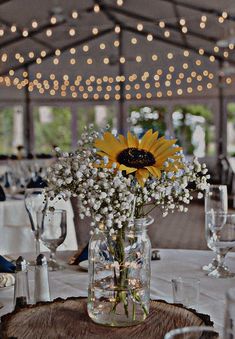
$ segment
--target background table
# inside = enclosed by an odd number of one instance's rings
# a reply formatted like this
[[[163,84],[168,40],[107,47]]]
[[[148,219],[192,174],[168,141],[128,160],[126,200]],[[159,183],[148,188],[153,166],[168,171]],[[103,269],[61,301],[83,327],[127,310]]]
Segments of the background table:
[[[213,257],[213,253],[209,251],[198,251],[184,250],[164,249],[160,250],[161,256],[161,261],[152,261],[151,290],[151,299],[163,299],[172,303],[172,296],[171,279],[178,276],[187,277],[195,277],[200,278],[201,284],[200,302],[197,311],[210,315],[212,321],[214,321],[216,329],[222,332],[224,317],[225,297],[225,293],[227,289],[235,285],[235,278],[225,279],[215,279],[207,277],[201,269],[201,266],[208,263]],[[53,299],[59,296],[65,298],[71,296],[87,296],[88,278],[88,273],[79,271],[76,266],[67,266],[64,271],[50,272],[50,278],[51,296]],[[0,290],[0,301],[5,305],[0,311],[0,316],[9,312],[12,310],[13,296],[13,287]],[[229,253],[226,264],[235,272],[235,253]],[[31,270],[30,275],[30,280],[31,296],[33,296],[33,273]],[[64,252],[60,252],[59,256],[65,259],[72,253]]]
[[[19,195],[14,198],[9,199],[3,202],[0,202],[0,254],[16,253],[29,252],[35,252],[35,245],[33,233],[31,232],[31,228],[29,218],[24,205],[24,195]],[[67,212],[67,236],[64,242],[57,250],[77,250],[77,242],[76,238],[74,222],[73,217],[74,216],[72,207],[70,201],[58,200],[54,203],[55,207],[65,209]],[[42,251],[48,251],[45,246],[41,245]]]

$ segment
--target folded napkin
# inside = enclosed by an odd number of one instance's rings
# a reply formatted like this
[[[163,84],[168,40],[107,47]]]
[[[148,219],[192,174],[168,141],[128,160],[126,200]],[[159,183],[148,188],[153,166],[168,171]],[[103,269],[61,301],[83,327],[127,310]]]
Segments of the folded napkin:
[[[83,261],[88,260],[88,243],[87,245],[79,250],[70,258],[69,259],[68,263],[71,265],[76,265]]]
[[[13,264],[2,256],[0,254],[0,272],[5,273],[14,273],[15,271],[15,265]]]
[[[0,186],[0,201],[5,201],[6,200],[6,196],[3,189],[1,185]]]
[[[31,178],[30,182],[28,183],[27,188],[43,188],[47,187],[47,183],[46,182],[42,177],[38,175],[39,176],[34,177],[36,178]]]

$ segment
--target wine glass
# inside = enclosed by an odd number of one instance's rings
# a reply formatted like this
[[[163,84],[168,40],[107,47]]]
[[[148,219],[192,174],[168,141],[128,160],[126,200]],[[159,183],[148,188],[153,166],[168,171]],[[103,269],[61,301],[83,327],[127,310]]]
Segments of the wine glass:
[[[37,215],[38,226],[40,231],[40,238],[42,242],[50,251],[50,258],[48,262],[48,266],[49,270],[54,271],[59,270],[64,268],[57,262],[56,257],[56,253],[57,247],[61,245],[64,241],[66,237],[67,231],[67,219],[66,210],[58,209],[51,207],[38,212]]]
[[[207,275],[209,276],[219,278],[223,278],[234,277],[235,274],[230,272],[228,268],[224,264],[225,257],[229,250],[235,247],[235,213],[225,213],[212,211],[207,213],[207,219],[208,227],[211,231],[212,235],[209,240],[209,245],[216,254],[218,263],[216,268]]]
[[[210,185],[206,191],[205,196],[205,235],[207,242],[207,246],[212,250],[213,243],[209,242],[212,235],[212,232],[208,226],[207,217],[207,213],[213,211],[222,212],[226,213],[228,209],[227,185]],[[214,270],[217,267],[218,263],[216,258],[214,258],[211,263],[202,267],[203,270],[210,272]]]
[[[27,212],[30,220],[31,228],[34,234],[36,247],[36,258],[40,253],[40,242],[39,231],[37,221],[37,213],[38,211],[42,211],[47,205],[47,199],[45,195],[45,190],[41,188],[29,188],[31,189],[26,189],[24,198],[25,206]]]
[[[212,327],[206,326],[193,326],[189,327],[186,327],[174,329],[168,332],[164,337],[164,339],[190,339],[215,338],[219,338],[219,333],[215,331],[216,330]]]

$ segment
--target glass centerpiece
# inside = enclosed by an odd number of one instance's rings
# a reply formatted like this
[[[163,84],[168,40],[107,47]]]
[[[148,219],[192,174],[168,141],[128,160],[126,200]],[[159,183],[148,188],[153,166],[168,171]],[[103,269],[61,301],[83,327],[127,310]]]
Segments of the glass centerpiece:
[[[145,319],[149,313],[150,297],[150,243],[147,233],[147,228],[149,214],[154,207],[160,206],[164,216],[175,210],[186,212],[187,206],[192,199],[190,192],[192,188],[202,190],[206,189],[208,176],[205,164],[200,165],[197,159],[187,162],[180,147],[176,143],[175,139],[158,138],[158,133],[148,130],[140,140],[128,131],[127,137],[113,134],[107,130],[98,132],[90,125],[82,135],[78,143],[78,150],[72,154],[64,153],[57,149],[58,161],[48,171],[49,195],[53,196],[63,192],[65,197],[77,196],[79,201],[80,218],[92,217],[91,230],[92,234],[89,245],[89,276],[88,299],[88,314],[94,322],[111,326],[129,326],[137,324]]]

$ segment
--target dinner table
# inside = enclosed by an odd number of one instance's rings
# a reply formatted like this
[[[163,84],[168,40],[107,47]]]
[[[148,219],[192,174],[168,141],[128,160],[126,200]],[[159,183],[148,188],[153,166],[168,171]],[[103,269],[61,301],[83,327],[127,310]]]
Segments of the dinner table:
[[[216,330],[222,334],[223,329],[225,306],[225,296],[228,289],[235,286],[235,278],[219,279],[208,277],[206,273],[202,270],[202,266],[209,263],[213,257],[213,252],[209,251],[177,249],[160,249],[160,260],[151,260],[151,299],[155,300],[158,299],[172,303],[172,279],[178,277],[196,278],[200,279],[200,296],[198,305],[196,311],[210,316]],[[60,271],[49,272],[49,279],[51,295],[51,299],[72,297],[86,297],[88,285],[88,273],[85,269],[87,263],[85,262],[79,265],[71,265],[65,264],[65,269]],[[0,301],[3,306],[0,310],[0,316],[8,313],[13,310],[13,300],[14,286],[0,289]],[[226,263],[231,270],[235,273],[235,253],[232,252],[227,254]],[[31,296],[33,298],[34,282],[34,268],[29,266],[29,281]],[[59,259],[66,263],[68,259],[74,252],[68,251],[63,251],[58,253]],[[26,259],[30,257],[32,253],[23,254]],[[16,258],[18,254],[11,254],[11,258]]]
[[[6,201],[0,201],[0,255],[8,254],[12,252],[33,252],[35,249],[35,244],[33,232],[31,230],[30,220],[25,207],[23,194],[15,194],[10,196],[8,195]],[[74,220],[74,212],[70,200],[66,201],[62,199],[57,199],[52,201],[55,208],[64,209],[67,211],[67,235],[64,242],[58,248],[58,250],[77,250],[77,243]],[[49,250],[41,243],[41,247],[44,252]]]

